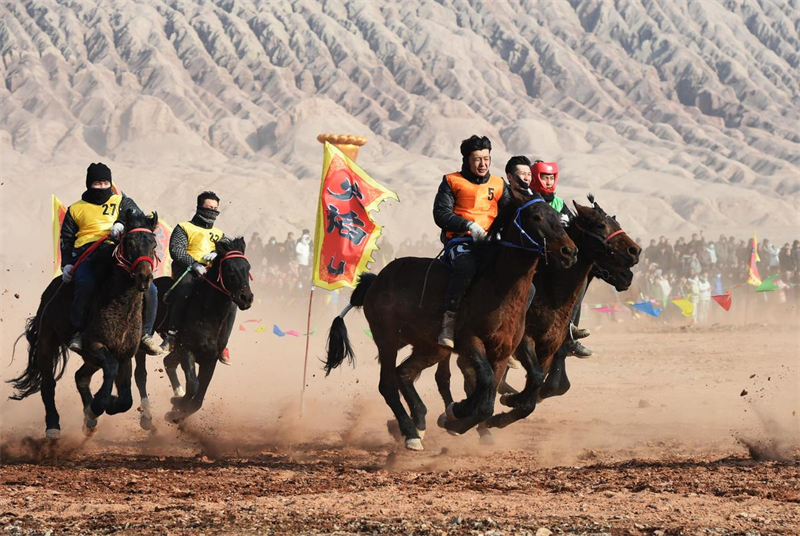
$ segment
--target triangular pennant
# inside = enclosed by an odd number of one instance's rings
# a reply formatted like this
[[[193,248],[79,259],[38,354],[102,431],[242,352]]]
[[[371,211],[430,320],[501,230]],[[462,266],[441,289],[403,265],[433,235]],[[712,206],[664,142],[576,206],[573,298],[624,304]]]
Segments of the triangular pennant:
[[[731,307],[732,303],[732,296],[729,290],[726,294],[714,295],[712,297],[721,307],[727,311],[729,311]]]
[[[278,336],[280,337],[284,337],[285,335],[285,333],[275,324],[273,327],[273,333]]]
[[[656,309],[652,302],[648,301],[642,301],[644,302],[634,303],[630,304],[630,307],[655,317],[659,317],[660,313],[663,309]]]
[[[680,308],[684,316],[689,317],[693,315],[694,310],[694,306],[690,300],[684,298],[678,299],[672,300],[672,304],[673,303]]]
[[[761,284],[756,287],[756,292],[765,292],[777,290],[779,288],[777,284],[774,283],[774,280],[779,276],[776,274],[771,276],[764,280]]]
[[[257,333],[262,333],[266,331],[266,327],[264,326],[260,326],[254,331]]]

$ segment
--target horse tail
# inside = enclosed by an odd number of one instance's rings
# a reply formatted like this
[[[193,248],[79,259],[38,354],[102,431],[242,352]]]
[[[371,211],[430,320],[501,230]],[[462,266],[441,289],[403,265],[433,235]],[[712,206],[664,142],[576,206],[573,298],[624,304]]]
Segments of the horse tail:
[[[360,277],[357,285],[351,296],[350,302],[343,310],[333,321],[329,332],[327,346],[327,359],[324,367],[327,377],[332,370],[340,366],[346,357],[351,366],[355,364],[355,356],[348,335],[346,326],[344,320],[344,316],[354,307],[358,308],[364,305],[365,297],[367,292],[378,276],[370,273],[363,273]]]
[[[28,363],[26,369],[19,377],[9,380],[8,383],[12,384],[16,392],[10,399],[15,400],[21,400],[40,391],[43,378],[42,371],[37,358],[41,321],[47,305],[39,307],[36,316],[27,318],[24,335],[28,343]],[[64,345],[58,345],[58,359],[53,359],[53,375],[56,381],[60,379],[65,370],[68,357],[68,348]]]

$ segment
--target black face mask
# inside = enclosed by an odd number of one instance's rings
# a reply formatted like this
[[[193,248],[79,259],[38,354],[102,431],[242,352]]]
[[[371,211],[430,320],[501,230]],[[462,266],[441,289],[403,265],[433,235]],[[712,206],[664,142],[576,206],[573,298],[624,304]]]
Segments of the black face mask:
[[[194,218],[204,223],[210,227],[213,225],[219,214],[218,210],[211,209],[209,208],[197,207],[195,216]]]
[[[89,188],[82,195],[82,200],[92,204],[99,205],[106,203],[113,194],[113,191],[111,187],[103,189]]]

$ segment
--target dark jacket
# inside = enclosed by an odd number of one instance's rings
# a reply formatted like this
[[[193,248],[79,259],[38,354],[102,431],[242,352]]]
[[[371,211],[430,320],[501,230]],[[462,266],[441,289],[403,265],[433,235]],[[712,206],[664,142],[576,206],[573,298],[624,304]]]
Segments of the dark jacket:
[[[442,243],[447,242],[446,232],[462,234],[467,234],[470,221],[454,213],[455,203],[455,197],[445,176],[444,175],[435,198],[433,209],[434,222],[443,230],[440,236]],[[498,201],[498,217],[499,219],[512,204],[508,183],[503,190],[503,194]],[[489,181],[489,174],[483,177],[479,177],[473,174],[468,170],[463,169],[459,172],[465,179],[474,184],[483,184]]]
[[[68,207],[61,229],[60,238],[61,264],[62,268],[69,264],[73,264],[78,258],[92,243],[85,244],[78,250],[73,251],[73,247],[79,231],[78,226],[71,215]],[[123,193],[121,193],[122,197],[118,213],[119,217],[117,221],[125,224],[127,216],[133,214],[142,214],[141,210],[132,198],[128,197]]]

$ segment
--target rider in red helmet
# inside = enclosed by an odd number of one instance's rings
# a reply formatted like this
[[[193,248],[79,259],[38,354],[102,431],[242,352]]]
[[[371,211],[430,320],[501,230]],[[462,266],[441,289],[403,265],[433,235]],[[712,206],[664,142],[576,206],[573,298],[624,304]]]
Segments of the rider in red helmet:
[[[532,174],[530,188],[541,195],[550,206],[561,214],[562,222],[566,227],[572,215],[563,199],[555,194],[559,173],[558,164],[554,162],[546,162],[537,159],[531,167]],[[592,355],[592,351],[581,344],[577,339],[587,337],[591,332],[577,327],[580,319],[580,307],[585,289],[573,310],[570,328],[570,338],[565,344],[569,354],[584,358]]]

